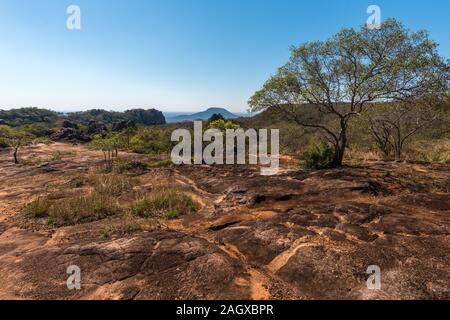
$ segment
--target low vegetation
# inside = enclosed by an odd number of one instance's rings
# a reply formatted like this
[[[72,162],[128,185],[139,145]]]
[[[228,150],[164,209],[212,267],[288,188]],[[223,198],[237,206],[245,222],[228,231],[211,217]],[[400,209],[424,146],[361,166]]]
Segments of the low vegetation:
[[[162,189],[154,191],[148,196],[138,199],[132,203],[130,210],[133,215],[146,218],[151,217],[159,217],[169,219],[176,219],[181,215],[193,213],[198,210],[198,206],[191,196],[175,189]]]
[[[324,169],[333,167],[334,155],[334,150],[329,146],[325,144],[314,144],[301,155],[300,159],[303,163],[304,168],[309,169]]]
[[[99,194],[108,196],[118,196],[125,192],[130,191],[136,183],[134,179],[130,177],[122,175],[108,174],[104,174],[93,177],[92,180],[93,186],[95,191]]]
[[[90,195],[58,200],[52,203],[48,212],[48,223],[52,225],[59,226],[70,225],[98,220],[120,213],[121,209],[113,198],[98,194],[98,192]]]

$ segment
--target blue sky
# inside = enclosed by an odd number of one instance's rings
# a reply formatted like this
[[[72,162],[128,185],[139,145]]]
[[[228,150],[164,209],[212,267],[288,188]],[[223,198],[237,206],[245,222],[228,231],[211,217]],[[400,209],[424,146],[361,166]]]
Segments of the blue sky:
[[[154,107],[164,111],[196,111],[209,107],[225,107],[234,112],[247,110],[247,99],[289,58],[289,47],[310,40],[324,40],[344,27],[358,27],[367,20],[366,8],[373,3],[380,6],[383,20],[394,16],[411,29],[428,29],[431,38],[440,43],[440,55],[450,59],[450,0],[388,0],[384,1],[344,0],[104,0],[0,0],[0,108],[34,106],[51,108],[57,110],[83,110],[93,108],[120,110],[137,107]],[[66,8],[72,4],[80,5],[82,29],[74,31],[66,29]]]

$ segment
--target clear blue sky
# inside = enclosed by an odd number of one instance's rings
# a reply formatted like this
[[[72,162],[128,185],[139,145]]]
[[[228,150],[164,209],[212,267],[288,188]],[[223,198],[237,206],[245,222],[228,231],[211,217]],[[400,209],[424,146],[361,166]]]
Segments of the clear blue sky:
[[[364,24],[367,18],[366,9],[371,3],[381,6],[383,20],[394,16],[411,29],[427,29],[433,39],[440,43],[440,54],[450,59],[450,0],[388,0],[384,1],[346,0],[102,0],[0,0],[0,108],[31,106],[46,107],[58,110],[79,110],[97,107],[118,110],[134,107],[153,107],[166,111],[195,111],[208,107],[226,107],[233,111],[246,111],[248,99],[278,67],[285,63],[289,56],[289,47],[310,40],[324,40],[344,27],[356,27]],[[82,29],[77,31],[66,30],[66,9],[72,3],[81,7]]]

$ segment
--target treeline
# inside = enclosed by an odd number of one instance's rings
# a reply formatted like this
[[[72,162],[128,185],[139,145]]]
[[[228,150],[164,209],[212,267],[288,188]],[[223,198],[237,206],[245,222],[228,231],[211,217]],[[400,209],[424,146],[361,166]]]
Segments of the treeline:
[[[0,124],[7,125],[12,127],[16,127],[29,124],[43,123],[50,124],[55,124],[61,116],[58,113],[50,110],[37,108],[19,108],[21,109],[0,110]]]
[[[126,121],[131,121],[136,124],[149,125],[154,125],[165,124],[166,122],[165,118],[161,111],[154,109],[134,109],[123,112],[108,111],[100,109],[94,109],[92,110],[79,112],[69,113],[67,116],[68,119],[74,122],[82,124],[87,125],[92,121],[102,122],[106,124],[111,124]]]
[[[109,111],[98,109],[65,114],[45,109],[35,108],[19,108],[21,109],[4,110],[0,110],[0,124],[15,127],[20,127],[20,126],[40,123],[45,124],[49,127],[54,127],[61,123],[65,120],[69,120],[75,123],[86,125],[93,121],[101,122],[107,125],[127,121],[131,121],[136,124],[151,125],[165,124],[166,120],[162,112],[155,109],[135,109],[122,112]]]

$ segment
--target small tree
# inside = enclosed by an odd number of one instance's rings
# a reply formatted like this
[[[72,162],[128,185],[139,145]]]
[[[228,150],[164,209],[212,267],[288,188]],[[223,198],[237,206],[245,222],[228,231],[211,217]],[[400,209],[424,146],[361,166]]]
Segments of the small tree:
[[[23,131],[16,129],[10,127],[5,125],[0,125],[0,142],[5,144],[9,146],[13,151],[13,159],[15,164],[19,164],[18,152],[21,147],[29,144],[32,140],[32,135]]]
[[[114,160],[118,158],[118,152],[122,145],[120,142],[119,136],[116,134],[112,134],[104,138],[99,135],[95,135],[89,146],[94,149],[99,150],[103,152],[105,164],[105,170],[109,171],[113,170]]]
[[[261,90],[257,91],[249,101],[251,111],[255,112],[274,106],[289,119],[304,127],[314,128],[323,132],[326,138],[334,147],[334,166],[341,166],[348,143],[348,132],[349,122],[356,116],[363,114],[376,102],[402,101],[415,100],[425,95],[432,96],[448,90],[448,65],[437,55],[437,44],[428,39],[426,32],[421,31],[413,33],[406,29],[393,18],[383,23],[380,30],[371,30],[364,26],[358,31],[346,28],[327,41],[311,42],[292,48],[291,58],[287,64],[280,68],[277,74],[267,81]],[[312,106],[314,110],[309,112],[307,106]],[[306,110],[311,116],[305,115]]]
[[[211,122],[219,120],[225,120],[225,119],[222,114],[218,113],[214,113],[208,120],[208,123]]]
[[[417,101],[416,103],[408,102],[400,102],[376,106],[373,111],[369,115],[369,129],[376,144],[386,157],[392,154],[398,159],[401,158],[404,147],[412,138],[416,134],[426,127],[430,125],[440,118],[441,113],[437,107],[437,102]]]

